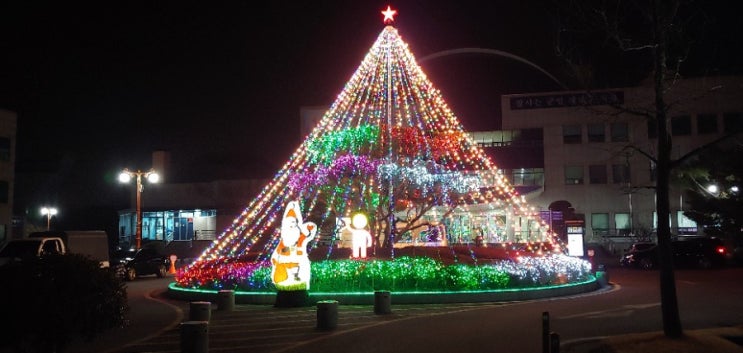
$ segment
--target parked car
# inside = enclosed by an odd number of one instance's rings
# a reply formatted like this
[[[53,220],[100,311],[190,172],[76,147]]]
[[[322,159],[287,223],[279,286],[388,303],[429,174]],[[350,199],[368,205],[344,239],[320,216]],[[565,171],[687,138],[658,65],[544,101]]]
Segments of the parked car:
[[[726,261],[726,249],[723,242],[719,238],[711,237],[679,237],[671,241],[671,248],[674,267],[699,268],[706,269],[725,265]],[[625,255],[620,260],[621,265],[627,267],[633,267],[645,269],[652,269],[657,267],[659,262],[659,257],[657,244],[644,242],[633,244]]]
[[[39,257],[55,254],[66,254],[66,248],[63,239],[56,237],[51,237],[47,238],[34,238],[12,239],[0,248],[0,266],[11,263],[23,261],[30,258]]]
[[[138,277],[144,275],[155,275],[158,277],[162,277],[166,276],[168,272],[169,260],[163,255],[153,248],[143,248],[138,250],[134,249],[118,250],[112,256],[112,263],[115,267],[117,274],[121,277],[128,281],[134,280]]]

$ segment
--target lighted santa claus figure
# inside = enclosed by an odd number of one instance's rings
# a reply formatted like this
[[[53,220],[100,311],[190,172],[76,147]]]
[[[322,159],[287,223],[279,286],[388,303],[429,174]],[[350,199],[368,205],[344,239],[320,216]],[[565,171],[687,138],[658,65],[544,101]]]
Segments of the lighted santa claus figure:
[[[280,241],[271,257],[272,269],[271,278],[278,290],[309,290],[311,275],[310,261],[307,252],[307,246],[314,237],[317,231],[317,225],[312,222],[303,222],[298,202],[292,201],[287,204],[281,226]]]
[[[351,233],[352,247],[353,250],[352,255],[353,258],[367,258],[367,248],[372,246],[372,238],[370,233],[365,228],[368,223],[367,217],[361,213],[357,213],[352,218],[350,224],[347,224],[347,230]]]

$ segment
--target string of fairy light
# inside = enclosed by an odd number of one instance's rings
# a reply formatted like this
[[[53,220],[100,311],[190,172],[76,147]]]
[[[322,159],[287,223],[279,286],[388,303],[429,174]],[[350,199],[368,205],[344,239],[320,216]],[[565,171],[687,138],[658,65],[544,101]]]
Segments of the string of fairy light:
[[[443,192],[454,196],[446,200],[461,213],[490,211],[505,213],[510,220],[520,216],[541,235],[540,242],[554,240],[554,236],[533,207],[528,205],[484,152],[468,135],[439,92],[417,64],[413,55],[394,27],[386,26],[349,80],[318,124],[272,179],[210,247],[206,249],[188,270],[197,272],[201,266],[219,266],[226,259],[255,254],[258,261],[267,259],[280,236],[279,227],[284,206],[291,200],[302,199],[305,215],[320,213],[319,225],[335,224],[335,217],[347,216],[360,205],[378,204],[384,183],[391,180],[404,180],[423,196]],[[516,222],[512,222],[512,231],[520,231]],[[336,198],[347,202],[327,202]],[[390,120],[387,110],[389,106],[392,115]]]

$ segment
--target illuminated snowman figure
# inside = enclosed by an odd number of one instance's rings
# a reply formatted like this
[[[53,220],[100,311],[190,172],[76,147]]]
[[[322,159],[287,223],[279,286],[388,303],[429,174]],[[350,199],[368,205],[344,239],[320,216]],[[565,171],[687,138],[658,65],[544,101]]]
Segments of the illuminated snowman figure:
[[[302,222],[301,213],[298,202],[292,201],[287,204],[281,226],[280,242],[274,251],[271,257],[272,268],[271,279],[278,290],[309,290],[310,285],[311,269],[306,247],[316,234],[317,228],[316,224],[312,222]]]
[[[353,258],[367,258],[367,248],[372,246],[372,238],[370,233],[365,228],[368,222],[367,218],[364,214],[358,213],[353,216],[350,223],[347,226],[348,231],[351,231],[352,239]]]

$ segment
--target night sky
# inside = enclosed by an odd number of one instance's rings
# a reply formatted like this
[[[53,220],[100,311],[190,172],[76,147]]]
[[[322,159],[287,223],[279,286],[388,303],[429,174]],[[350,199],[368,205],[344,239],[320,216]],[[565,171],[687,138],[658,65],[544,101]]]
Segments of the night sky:
[[[78,204],[92,203],[114,208],[127,208],[129,188],[117,184],[115,177],[122,168],[149,169],[153,150],[170,150],[172,161],[170,182],[190,182],[272,176],[300,144],[299,115],[300,106],[330,105],[351,76],[383,28],[381,11],[389,4],[385,1],[238,1],[199,2],[195,1],[57,2],[17,1],[0,5],[0,106],[19,113],[16,158],[16,208],[20,213],[43,203],[69,204],[72,196]],[[471,47],[495,49],[521,56],[561,78],[560,64],[554,49],[555,30],[542,1],[407,1],[389,3],[399,12],[394,25],[418,59],[444,50]],[[551,79],[522,63],[500,57],[469,54],[443,57],[420,64],[468,131],[500,128],[500,95],[561,89]]]

